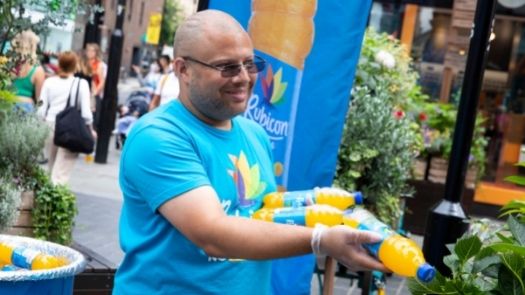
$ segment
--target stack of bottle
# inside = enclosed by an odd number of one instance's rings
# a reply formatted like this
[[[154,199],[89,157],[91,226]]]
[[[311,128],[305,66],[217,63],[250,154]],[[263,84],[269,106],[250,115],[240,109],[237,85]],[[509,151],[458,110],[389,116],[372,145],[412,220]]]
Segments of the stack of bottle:
[[[317,224],[332,226],[343,224],[358,229],[372,231],[381,235],[382,239],[379,243],[363,245],[371,254],[378,259],[388,268],[398,275],[410,277],[417,277],[420,281],[427,282],[431,281],[436,273],[435,269],[426,263],[420,247],[413,241],[396,233],[387,225],[378,220],[373,214],[366,210],[355,206],[363,203],[363,198],[360,192],[351,193],[335,188],[316,188],[312,190],[270,193],[263,198],[264,207],[253,213],[252,218],[272,222],[313,227]]]
[[[0,264],[4,265],[1,268],[2,271],[9,271],[22,269],[31,270],[39,270],[50,269],[59,267],[69,264],[68,260],[64,257],[58,257],[46,254],[36,250],[24,247],[11,245],[4,243],[0,243]]]

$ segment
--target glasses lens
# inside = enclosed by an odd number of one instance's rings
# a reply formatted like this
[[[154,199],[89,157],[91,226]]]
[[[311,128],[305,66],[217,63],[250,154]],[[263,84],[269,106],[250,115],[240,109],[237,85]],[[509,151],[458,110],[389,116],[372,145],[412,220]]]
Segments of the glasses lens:
[[[221,75],[226,78],[228,78],[236,76],[240,73],[241,69],[241,66],[245,68],[247,72],[253,74],[258,73],[264,70],[266,62],[261,58],[255,55],[254,60],[246,62],[241,65],[242,64],[233,64],[225,65],[221,67]]]
[[[258,56],[255,56],[254,59],[253,63],[255,66],[255,73],[263,71],[265,68],[266,63],[265,60]]]
[[[222,66],[221,73],[223,77],[233,77],[239,74],[241,70],[241,65],[239,64],[232,64],[228,65]]]

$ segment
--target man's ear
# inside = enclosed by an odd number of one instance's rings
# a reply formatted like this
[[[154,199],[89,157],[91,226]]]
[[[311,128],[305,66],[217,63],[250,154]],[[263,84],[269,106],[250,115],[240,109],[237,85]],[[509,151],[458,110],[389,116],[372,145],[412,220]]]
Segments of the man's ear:
[[[181,81],[188,82],[189,80],[189,75],[188,71],[189,69],[186,62],[183,58],[179,57],[178,57],[173,60],[173,67],[175,74],[178,78]]]

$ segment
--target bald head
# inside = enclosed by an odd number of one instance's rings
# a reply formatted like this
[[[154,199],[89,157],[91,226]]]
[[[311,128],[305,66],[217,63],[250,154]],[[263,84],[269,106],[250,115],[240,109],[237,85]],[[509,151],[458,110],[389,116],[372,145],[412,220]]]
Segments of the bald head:
[[[174,57],[184,56],[188,55],[204,45],[204,42],[219,34],[225,34],[232,35],[241,33],[242,34],[247,34],[243,27],[230,15],[218,10],[205,10],[196,13],[189,17],[181,24],[177,30],[174,41]]]

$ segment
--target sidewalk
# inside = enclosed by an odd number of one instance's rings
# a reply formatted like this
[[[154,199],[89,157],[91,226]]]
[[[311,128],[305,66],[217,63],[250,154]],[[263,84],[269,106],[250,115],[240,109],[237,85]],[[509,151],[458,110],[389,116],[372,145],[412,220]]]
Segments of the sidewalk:
[[[74,240],[103,256],[116,265],[120,264],[123,254],[118,242],[118,223],[122,202],[122,197],[118,182],[118,174],[120,158],[120,150],[115,149],[114,137],[112,137],[109,145],[107,163],[103,164],[93,163],[87,163],[83,154],[78,159],[70,180],[70,187],[77,196],[77,204],[79,212],[76,218],[76,223],[73,234]],[[131,92],[139,87],[137,79],[129,78],[119,84],[119,103],[123,103]]]

